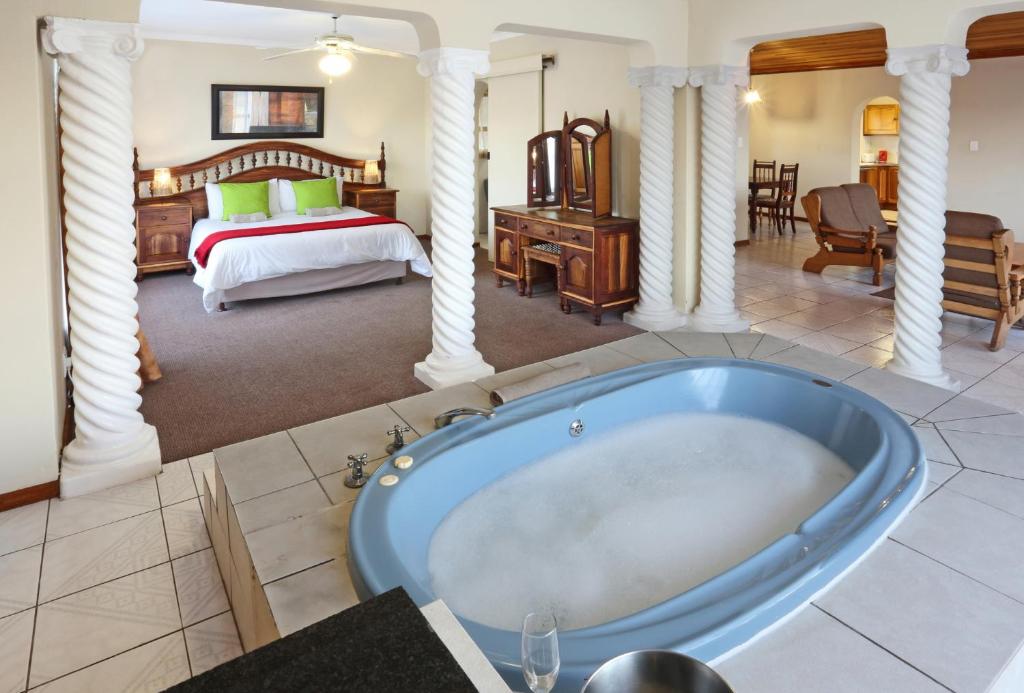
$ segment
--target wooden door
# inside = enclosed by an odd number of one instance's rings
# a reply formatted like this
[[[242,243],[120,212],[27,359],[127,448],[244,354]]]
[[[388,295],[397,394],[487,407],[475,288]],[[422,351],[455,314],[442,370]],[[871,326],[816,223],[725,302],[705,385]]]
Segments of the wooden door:
[[[563,288],[565,292],[592,300],[594,268],[593,252],[563,245],[562,254]]]
[[[894,167],[888,169],[888,175],[886,189],[886,200],[889,204],[896,205],[898,202],[898,168]]]
[[[517,234],[500,228],[495,227],[495,268],[502,271],[518,276],[518,257]]]
[[[899,104],[870,104],[865,109],[863,119],[863,135],[899,135]]]

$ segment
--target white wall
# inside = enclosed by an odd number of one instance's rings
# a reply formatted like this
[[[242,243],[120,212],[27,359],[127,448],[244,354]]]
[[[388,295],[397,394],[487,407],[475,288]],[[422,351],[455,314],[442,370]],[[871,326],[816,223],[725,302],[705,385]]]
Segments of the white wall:
[[[262,60],[275,52],[239,46],[148,40],[145,52],[135,66],[135,138],[142,168],[183,164],[252,140],[212,140],[210,136],[210,85],[214,83],[325,86],[325,137],[294,141],[352,158],[377,159],[381,139],[387,144],[387,184],[398,189],[398,215],[418,233],[428,232],[427,107],[427,80],[417,73],[415,60],[359,55],[353,71],[330,84],[316,66],[320,54],[303,54],[272,61]]]
[[[764,101],[750,109],[750,158],[800,163],[798,194],[817,187],[856,181],[860,142],[860,119],[864,104],[876,96],[898,97],[899,80],[879,68],[758,76],[753,80]],[[1024,57],[972,61],[969,75],[952,79],[950,157],[947,207],[993,214],[1024,238],[1024,210],[1018,202],[1024,195],[1024,140],[1019,124],[1024,121],[1024,90],[1010,86],[1024,83]],[[969,152],[969,140],[979,141],[979,152]]]

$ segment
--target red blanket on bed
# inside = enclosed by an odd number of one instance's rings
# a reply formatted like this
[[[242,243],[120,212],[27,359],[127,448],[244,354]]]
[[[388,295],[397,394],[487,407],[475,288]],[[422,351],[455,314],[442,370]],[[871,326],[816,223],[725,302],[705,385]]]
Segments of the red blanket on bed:
[[[196,262],[205,269],[210,254],[215,245],[222,241],[236,238],[295,233],[310,231],[338,229],[396,223],[408,225],[396,219],[385,216],[362,217],[270,226],[262,226],[223,230],[212,233],[203,240],[197,248],[194,255]]]

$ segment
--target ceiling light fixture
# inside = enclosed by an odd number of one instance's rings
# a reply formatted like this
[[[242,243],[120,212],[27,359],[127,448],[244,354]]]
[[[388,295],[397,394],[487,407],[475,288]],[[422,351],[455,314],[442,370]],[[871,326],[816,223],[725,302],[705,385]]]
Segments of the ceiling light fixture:
[[[748,89],[744,94],[744,102],[749,105],[759,103],[763,100],[762,99],[757,89]]]
[[[353,64],[353,60],[351,55],[344,51],[330,51],[319,60],[318,67],[322,72],[332,77],[339,77],[349,72],[352,68]]]

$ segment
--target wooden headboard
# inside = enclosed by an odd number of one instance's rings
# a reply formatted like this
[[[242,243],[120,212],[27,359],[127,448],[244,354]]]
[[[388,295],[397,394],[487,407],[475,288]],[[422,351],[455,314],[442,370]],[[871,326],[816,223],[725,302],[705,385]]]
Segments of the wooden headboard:
[[[139,169],[137,149],[133,165],[135,176],[134,188],[136,205],[157,204],[172,201],[189,203],[193,210],[193,219],[205,218],[208,214],[204,185],[209,182],[253,182],[279,178],[298,180],[333,176],[343,178],[346,186],[359,189],[385,187],[386,165],[384,142],[380,147],[380,156],[377,161],[380,174],[380,183],[365,183],[363,177],[366,160],[348,158],[328,153],[310,146],[284,141],[260,141],[231,148],[196,162],[170,167],[171,188],[169,192],[154,192],[152,186],[155,169]]]

